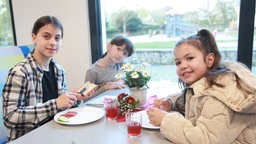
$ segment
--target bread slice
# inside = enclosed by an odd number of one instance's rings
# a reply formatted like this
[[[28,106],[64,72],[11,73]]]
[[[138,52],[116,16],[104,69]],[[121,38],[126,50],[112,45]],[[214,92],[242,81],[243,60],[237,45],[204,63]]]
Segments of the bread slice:
[[[88,81],[82,85],[77,89],[77,93],[81,93],[80,94],[85,96],[92,91],[97,89],[98,87],[99,86],[95,84]]]

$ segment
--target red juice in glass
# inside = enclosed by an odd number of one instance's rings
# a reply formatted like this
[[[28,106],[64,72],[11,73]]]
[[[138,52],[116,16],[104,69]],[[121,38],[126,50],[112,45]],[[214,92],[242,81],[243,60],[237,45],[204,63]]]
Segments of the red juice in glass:
[[[128,135],[133,136],[137,136],[141,134],[141,123],[139,122],[132,122],[127,125]]]
[[[105,108],[106,113],[106,117],[109,119],[116,119],[117,117],[118,111],[118,107],[116,106],[109,106]]]
[[[132,112],[128,112],[127,114],[126,112],[125,118],[127,127],[128,135],[131,137],[135,137],[140,136],[142,129],[141,131],[142,127],[141,129],[142,121],[142,114],[140,113]]]
[[[104,105],[106,116],[106,118],[111,120],[112,119],[116,119],[117,117],[118,112],[118,108],[117,101],[115,99],[105,98]]]

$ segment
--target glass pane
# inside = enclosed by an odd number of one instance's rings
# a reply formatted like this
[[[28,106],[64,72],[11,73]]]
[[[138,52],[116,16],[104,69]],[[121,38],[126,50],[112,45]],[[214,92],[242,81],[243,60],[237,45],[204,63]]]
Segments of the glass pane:
[[[256,6],[255,9],[255,15],[254,20],[255,18],[254,27],[254,31],[253,46],[253,50],[252,65],[252,71],[255,75],[256,73]]]
[[[104,16],[104,23],[103,27],[106,31],[106,43],[116,34],[123,34],[132,40],[136,47],[135,52],[127,61],[131,63],[138,62],[146,62],[150,63],[154,73],[152,79],[156,81],[168,80],[177,81],[176,73],[172,52],[176,42],[182,38],[197,33],[197,31],[203,28],[210,30],[214,35],[220,50],[222,54],[223,60],[236,61],[238,33],[239,5],[241,0],[196,0],[192,1],[182,0],[161,0],[161,2],[158,0],[101,0],[101,5]]]
[[[0,47],[3,46],[14,45],[14,41],[13,34],[12,26],[10,13],[9,0],[0,0]]]

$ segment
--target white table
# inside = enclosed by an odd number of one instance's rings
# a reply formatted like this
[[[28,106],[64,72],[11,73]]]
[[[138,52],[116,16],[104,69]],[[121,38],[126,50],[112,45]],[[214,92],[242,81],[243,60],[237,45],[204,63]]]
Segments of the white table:
[[[70,144],[170,144],[171,142],[164,138],[161,134],[159,130],[145,129],[143,127],[141,136],[136,138],[132,138],[128,137],[127,130],[125,122],[117,122],[114,120],[108,120],[104,117],[97,121],[88,124],[80,125],[62,125],[57,123],[53,120],[38,128],[11,142],[11,144]],[[110,90],[103,93],[98,96],[111,95],[117,95],[123,92],[127,92],[127,89],[123,89],[121,90]],[[86,103],[80,106],[87,106]],[[98,107],[102,109],[104,107]]]

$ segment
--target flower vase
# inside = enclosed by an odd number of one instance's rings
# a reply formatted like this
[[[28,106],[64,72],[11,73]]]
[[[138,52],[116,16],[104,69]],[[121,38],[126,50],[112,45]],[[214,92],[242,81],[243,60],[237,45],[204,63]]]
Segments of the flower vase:
[[[149,90],[145,87],[139,88],[139,89],[135,87],[131,87],[133,88],[129,88],[130,95],[133,97],[134,97],[135,100],[139,100],[140,103],[139,103],[138,107],[143,108],[146,106],[147,94],[147,90]]]

